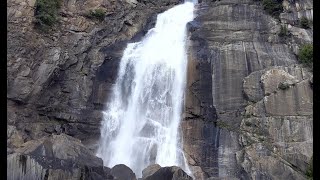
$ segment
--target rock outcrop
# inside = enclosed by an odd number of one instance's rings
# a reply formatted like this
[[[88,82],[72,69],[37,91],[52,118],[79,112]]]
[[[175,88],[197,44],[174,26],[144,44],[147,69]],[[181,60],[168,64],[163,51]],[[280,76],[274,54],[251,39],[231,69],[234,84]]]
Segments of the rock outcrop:
[[[136,180],[136,177],[134,173],[130,168],[123,164],[118,164],[120,165],[116,165],[110,170],[110,174],[116,179],[123,180]]]
[[[65,134],[60,134],[29,141],[21,145],[22,146],[14,151],[16,152],[7,156],[7,179],[12,180],[16,180],[25,179],[29,180],[44,179],[79,179],[106,180],[110,179],[123,180],[137,180],[135,173],[130,168],[125,165],[121,164],[116,165],[112,168],[104,167],[101,159],[97,157],[77,139]],[[158,165],[151,165],[143,171],[143,180],[191,180],[192,178],[185,173],[181,168],[175,166],[169,167],[162,167]]]
[[[36,140],[29,141],[23,144],[21,148],[16,149],[15,153],[8,155],[7,160],[7,179],[13,180],[24,179],[97,179],[113,179],[112,175],[106,173],[107,168],[103,166],[102,159],[98,158],[80,142],[80,140],[74,138],[64,134],[59,135],[54,135]]]
[[[286,43],[295,54],[297,54],[299,50],[299,46],[302,44],[307,43],[312,43],[313,41],[313,0],[301,0],[297,1],[289,0],[284,0],[282,4],[284,9],[284,12],[280,14],[281,25],[285,26],[288,29],[290,38],[289,39],[288,38]],[[305,29],[301,27],[300,22],[303,17],[307,19],[308,19],[310,28]]]
[[[204,0],[198,5],[197,16],[194,21],[189,23],[190,43],[188,70],[188,85],[186,91],[185,118],[182,125],[185,152],[196,179],[216,178],[229,179],[306,179],[306,170],[313,153],[312,148],[313,140],[312,131],[313,127],[312,122],[313,105],[311,80],[312,76],[310,70],[298,64],[296,56],[298,48],[302,44],[312,42],[312,29],[304,29],[285,20],[287,11],[280,15],[280,22],[269,15],[264,11],[259,1],[245,0],[247,1],[232,0],[208,1]],[[297,22],[305,14],[308,19],[312,21],[312,1],[307,0],[298,2],[284,1],[285,9],[289,9]],[[280,30],[283,25],[290,26],[288,30],[291,35],[284,40],[278,36]]]
[[[150,165],[142,171],[142,178],[145,178],[153,174],[161,168],[161,166],[157,164],[153,164],[151,165]]]
[[[243,149],[236,153],[237,160],[246,171],[251,174],[251,178],[260,177],[264,177],[274,179],[305,179],[305,174],[309,165],[309,161],[313,153],[313,147],[312,102],[312,89],[309,81],[311,74],[304,68],[297,66],[290,66],[288,67],[275,67],[268,70],[258,71],[249,75],[246,79],[260,86],[254,86],[262,92],[262,96],[254,95],[260,100],[250,103],[245,109],[245,114],[240,126],[240,137],[239,141]],[[251,95],[246,95],[250,100]],[[253,164],[248,163],[249,161]]]

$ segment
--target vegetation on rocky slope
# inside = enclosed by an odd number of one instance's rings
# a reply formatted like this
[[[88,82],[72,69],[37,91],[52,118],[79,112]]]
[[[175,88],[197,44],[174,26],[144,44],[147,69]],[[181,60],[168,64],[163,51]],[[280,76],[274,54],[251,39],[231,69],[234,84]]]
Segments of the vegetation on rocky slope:
[[[290,37],[290,32],[289,32],[287,27],[285,26],[287,25],[282,25],[278,34],[279,38],[280,38],[280,42],[281,42],[285,43]]]
[[[310,24],[309,20],[305,17],[303,16],[300,20],[300,27],[305,28],[303,29],[307,29],[310,28]]]
[[[268,13],[274,17],[277,18],[279,18],[280,13],[283,11],[282,2],[282,0],[264,0],[262,1],[263,9]]]
[[[60,8],[62,4],[62,0],[49,0],[51,1],[43,0],[38,0],[36,1],[35,10],[35,16],[36,20],[35,23],[42,29],[47,29],[51,27],[57,23],[59,19],[58,14]]]
[[[278,88],[282,90],[286,90],[291,86],[287,83],[281,82],[280,84],[279,82]]]
[[[106,13],[105,13],[103,9],[96,9],[94,10],[90,10],[88,14],[86,16],[91,19],[96,19],[102,21],[103,21]]]
[[[312,67],[313,61],[313,45],[311,44],[306,44],[302,46],[299,51],[298,56],[299,61],[303,64],[304,64],[309,67]]]
[[[289,34],[288,30],[286,26],[281,26],[280,31],[278,35],[280,36],[278,37],[285,37],[289,36]]]

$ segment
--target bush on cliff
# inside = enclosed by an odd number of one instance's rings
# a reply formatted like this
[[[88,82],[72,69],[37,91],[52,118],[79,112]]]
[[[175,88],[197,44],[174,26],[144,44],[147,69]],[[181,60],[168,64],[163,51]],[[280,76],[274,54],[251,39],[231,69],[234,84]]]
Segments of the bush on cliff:
[[[91,19],[96,19],[102,21],[103,21],[106,13],[105,13],[103,9],[97,9],[95,10],[90,10],[88,14],[86,16]]]
[[[288,30],[286,26],[281,26],[280,31],[278,35],[278,36],[282,38],[287,38],[285,37],[289,36],[289,34]]]
[[[299,61],[304,64],[310,67],[312,66],[313,62],[313,44],[306,44],[302,46],[299,51],[298,56]]]
[[[290,88],[290,85],[288,83],[280,82],[278,86],[278,88],[282,90],[286,90]]]
[[[310,28],[310,24],[308,19],[307,18],[303,16],[300,20],[300,26],[305,29],[306,29]]]
[[[36,24],[43,28],[46,28],[51,27],[58,22],[58,13],[60,8],[62,4],[62,0],[37,0],[36,3],[35,8],[35,12]]]
[[[267,11],[266,12],[276,18],[279,18],[280,13],[283,11],[282,2],[282,0],[264,0],[262,1],[263,9]]]

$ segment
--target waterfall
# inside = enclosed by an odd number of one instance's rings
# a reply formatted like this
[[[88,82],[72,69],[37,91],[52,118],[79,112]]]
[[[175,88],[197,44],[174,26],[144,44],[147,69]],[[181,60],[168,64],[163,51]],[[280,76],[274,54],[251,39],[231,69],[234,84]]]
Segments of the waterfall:
[[[121,60],[116,83],[113,88],[112,94],[103,113],[103,118],[101,130],[101,137],[99,146],[97,156],[102,158],[105,166],[112,167],[117,164],[124,164],[128,166],[136,173],[137,177],[141,177],[142,170],[151,164],[156,163],[162,166],[171,166],[175,165],[180,167],[188,173],[191,173],[188,167],[182,148],[182,140],[179,131],[179,125],[182,118],[183,101],[186,81],[186,68],[187,64],[186,45],[187,35],[186,24],[194,18],[193,12],[194,8],[194,2],[186,2],[170,9],[158,15],[155,27],[149,30],[143,39],[139,42],[128,44],[124,52]]]

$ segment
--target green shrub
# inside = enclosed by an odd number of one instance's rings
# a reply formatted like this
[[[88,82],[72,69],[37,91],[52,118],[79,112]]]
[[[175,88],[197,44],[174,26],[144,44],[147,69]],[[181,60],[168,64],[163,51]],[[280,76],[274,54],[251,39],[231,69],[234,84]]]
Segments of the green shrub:
[[[248,126],[252,126],[252,123],[248,121],[245,121],[245,125]]]
[[[313,45],[311,44],[306,44],[302,46],[299,51],[298,56],[299,61],[304,64],[308,66],[312,66],[313,62]]]
[[[305,29],[306,29],[310,28],[310,24],[309,20],[305,17],[303,16],[300,20],[300,26]]]
[[[105,13],[103,9],[96,9],[94,10],[90,10],[88,14],[87,15],[88,18],[95,19],[102,21],[103,21],[106,13]]]
[[[282,2],[282,0],[264,0],[262,1],[263,9],[267,11],[266,12],[276,18],[279,18],[280,13],[283,11]]]
[[[285,37],[289,36],[289,34],[288,30],[286,26],[281,26],[280,32],[279,32],[278,36],[281,37]]]
[[[35,12],[36,24],[43,28],[46,28],[51,27],[57,23],[59,19],[58,14],[60,8],[62,4],[62,0],[37,0],[36,3],[35,8]]]
[[[287,83],[280,82],[278,86],[279,89],[284,90],[288,89],[288,88],[291,86]]]

